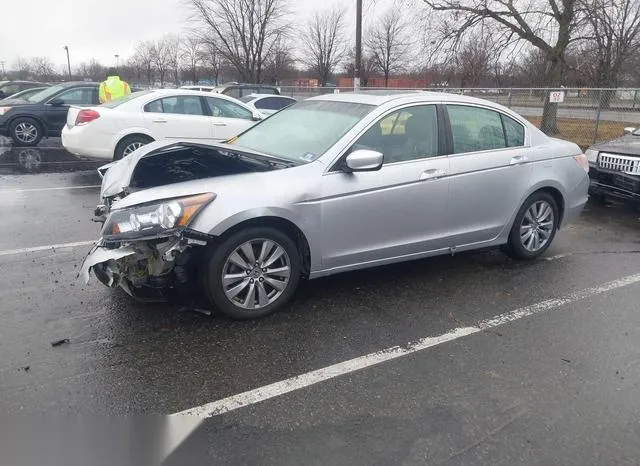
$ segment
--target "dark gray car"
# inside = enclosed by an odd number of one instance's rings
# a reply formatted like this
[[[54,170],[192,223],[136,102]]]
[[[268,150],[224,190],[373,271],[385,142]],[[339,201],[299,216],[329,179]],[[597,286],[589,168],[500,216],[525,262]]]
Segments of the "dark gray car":
[[[592,146],[585,152],[590,164],[590,170],[589,174],[591,179],[589,192],[592,196],[603,200],[608,196],[622,199],[633,200],[640,202],[640,128],[626,128],[624,137]]]

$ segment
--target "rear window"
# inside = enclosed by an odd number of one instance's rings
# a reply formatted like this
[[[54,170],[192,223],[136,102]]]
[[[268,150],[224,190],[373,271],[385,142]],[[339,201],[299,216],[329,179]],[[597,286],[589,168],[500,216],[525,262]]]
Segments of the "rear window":
[[[100,106],[107,108],[114,108],[127,102],[139,97],[152,93],[153,91],[148,90],[144,91],[135,92],[123,98],[117,100],[113,100],[109,102],[103,104]]]

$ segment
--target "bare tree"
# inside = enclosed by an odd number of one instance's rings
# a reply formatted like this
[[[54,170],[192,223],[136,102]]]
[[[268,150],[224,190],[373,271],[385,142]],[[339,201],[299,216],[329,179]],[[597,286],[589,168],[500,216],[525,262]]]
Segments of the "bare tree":
[[[158,77],[160,81],[160,86],[163,87],[165,82],[166,75],[169,69],[171,60],[170,51],[167,43],[166,38],[161,38],[153,43],[151,54],[153,62],[158,73]]]
[[[621,72],[626,61],[633,54],[637,54],[637,48],[640,44],[640,2],[636,0],[583,0],[583,6],[588,13],[586,17],[588,22],[590,39],[585,42],[582,51],[583,56],[596,57],[587,61],[586,72],[591,83],[596,87],[618,87],[621,82]]]
[[[232,64],[243,81],[250,82],[260,82],[264,65],[276,40],[287,32],[289,26],[286,0],[190,0],[197,19],[207,28],[207,35],[214,37],[220,53],[226,60]]]
[[[31,59],[31,64],[33,73],[41,80],[50,80],[56,75],[54,63],[46,56],[41,56],[39,57],[35,57]]]
[[[378,69],[376,63],[368,53],[364,53],[361,58],[361,71],[360,69],[361,85],[364,87],[368,87],[369,79]],[[350,49],[345,60],[344,72],[350,77],[355,77],[355,49]]]
[[[154,68],[155,68],[154,53],[154,44],[150,41],[147,41],[138,43],[135,50],[134,59],[138,67],[145,72],[148,84],[152,83]]]
[[[291,52],[293,48],[286,38],[280,37],[274,44],[266,63],[264,74],[273,84],[278,84],[282,78],[294,71],[295,59]]]
[[[173,80],[176,86],[180,85],[179,73],[180,72],[182,40],[179,35],[171,34],[167,34],[160,40],[164,43],[164,47],[166,58],[167,70],[173,74]]]
[[[181,58],[184,64],[184,68],[189,72],[190,78],[194,84],[199,80],[197,74],[199,65],[203,63],[205,56],[202,37],[194,33],[190,33],[184,40],[182,44]]]
[[[93,57],[90,61],[86,62],[81,62],[76,69],[76,74],[80,76],[83,79],[91,80],[96,81],[100,81],[104,80],[106,76],[107,68],[101,64]]]
[[[223,57],[216,42],[215,37],[203,37],[204,47],[204,52],[203,61],[208,68],[210,68],[214,82],[218,85],[219,83],[220,72],[223,64]]]
[[[384,75],[386,88],[388,84],[390,74],[399,71],[404,67],[412,42],[408,34],[408,24],[400,13],[400,9],[392,7],[379,18],[368,32],[365,44],[369,50],[372,58],[375,61],[377,68],[381,70]]]
[[[344,33],[345,29],[344,10],[333,8],[322,11],[316,12],[306,25],[301,35],[302,44],[304,48],[301,60],[317,77],[321,85],[325,86],[335,69],[345,57],[347,49]]]
[[[580,39],[577,33],[584,18],[579,7],[580,0],[422,0],[436,12],[444,13],[442,23],[446,29],[446,34],[454,43],[458,43],[465,33],[488,23],[496,29],[496,35],[506,43],[513,44],[514,40],[526,41],[545,55],[545,84],[550,87],[560,87],[563,83],[565,68],[565,53],[572,42]],[[556,130],[557,104],[550,103],[546,98],[541,125],[541,129],[549,134]]]
[[[28,79],[33,71],[32,67],[32,63],[28,60],[19,56],[14,63],[13,68],[17,73],[17,79]]]

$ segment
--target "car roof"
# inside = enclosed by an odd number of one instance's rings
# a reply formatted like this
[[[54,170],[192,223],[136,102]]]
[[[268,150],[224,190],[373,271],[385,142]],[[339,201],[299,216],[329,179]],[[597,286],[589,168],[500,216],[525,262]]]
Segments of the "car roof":
[[[297,100],[295,98],[283,95],[269,94],[261,94],[253,93],[242,97],[245,98],[251,98],[254,100],[256,100],[268,98],[284,98],[292,100]]]
[[[307,99],[308,100],[322,100],[340,102],[345,102],[366,104],[378,106],[397,100],[414,100],[417,102],[427,102],[431,101],[438,102],[451,102],[474,103],[485,105],[500,106],[493,102],[465,95],[440,92],[422,91],[418,90],[411,92],[404,91],[396,92],[383,91],[363,92],[356,93],[354,92],[345,92],[325,94]]]

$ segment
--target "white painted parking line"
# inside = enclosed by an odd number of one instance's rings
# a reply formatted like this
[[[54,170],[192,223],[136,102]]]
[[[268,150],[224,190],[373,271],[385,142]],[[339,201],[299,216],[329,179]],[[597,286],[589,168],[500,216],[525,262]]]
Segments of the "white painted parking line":
[[[216,401],[175,413],[174,416],[186,415],[207,418],[229,412],[298,390],[334,378],[433,347],[473,334],[504,325],[511,322],[543,312],[547,312],[577,301],[640,282],[640,273],[638,273],[558,298],[554,298],[498,315],[480,322],[475,326],[458,328],[439,336],[423,338],[402,346],[396,346],[306,373]]]
[[[67,243],[47,245],[9,250],[0,251],[0,256],[14,255],[19,254],[28,253],[51,250],[70,248],[93,245],[97,241],[93,240],[94,241],[86,241]]]
[[[9,190],[0,190],[0,194],[11,194],[29,192],[52,191],[64,190],[81,189],[87,189],[100,188],[100,185],[87,185],[83,186],[75,186],[59,187],[37,188],[32,188]]]

